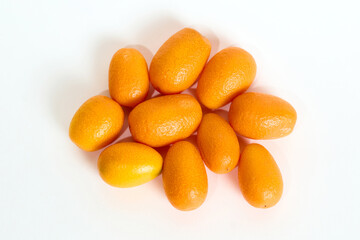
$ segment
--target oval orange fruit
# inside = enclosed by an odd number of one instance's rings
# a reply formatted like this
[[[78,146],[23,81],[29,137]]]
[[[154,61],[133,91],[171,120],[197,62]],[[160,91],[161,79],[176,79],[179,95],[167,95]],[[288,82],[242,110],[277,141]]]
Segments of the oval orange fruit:
[[[135,140],[153,147],[160,147],[188,137],[196,130],[200,123],[202,116],[202,111],[200,105],[195,98],[190,95],[184,94],[177,94],[175,95],[161,96],[146,101],[139,104],[130,112],[129,119],[129,127],[134,139]]]
[[[206,65],[199,79],[197,89],[197,94],[199,101],[209,109],[216,109],[225,105],[238,95],[246,91],[254,80],[256,73],[256,64],[254,58],[247,52],[240,48],[234,47],[230,47],[222,50],[213,57],[210,60]]]
[[[238,167],[238,175],[240,188],[246,201],[251,205],[258,208],[268,208],[273,206],[280,200],[283,190],[283,182],[281,173],[275,161],[266,148],[258,144],[250,144],[244,148],[243,152],[242,152]]]
[[[137,186],[150,181],[159,175],[161,171],[163,162],[162,157],[158,152],[150,147],[143,144],[132,142],[121,142],[107,147],[100,155],[98,161],[98,168],[100,175],[105,182],[112,186],[124,188]]]
[[[121,105],[129,107],[133,107],[145,99],[149,89],[149,80],[148,75],[147,64],[144,58],[141,53],[137,50],[132,48],[122,48],[116,52],[112,58],[109,69],[109,91],[112,98]]]
[[[231,104],[229,112],[229,122],[236,132],[243,136],[254,139],[273,139],[283,137],[289,135],[292,131],[296,122],[297,116],[295,109],[287,102],[280,98],[271,95],[260,93],[248,92],[236,97]]]
[[[160,48],[155,55],[150,65],[149,76],[150,74],[150,80],[155,89],[164,94],[172,94],[181,92],[190,87],[195,82],[202,70],[209,56],[211,48],[210,42],[198,32],[196,30],[189,28],[184,28],[169,38]]]
[[[186,141],[180,141],[171,146],[165,158],[162,175],[165,192],[171,204],[176,208],[183,211],[193,210],[201,206],[205,200],[207,195],[208,187],[207,175],[203,161],[201,158],[200,154],[194,145]]]
[[[69,129],[69,135],[71,140],[80,148],[86,151],[96,151],[106,146],[115,140],[119,136],[122,126],[123,126],[124,116],[123,110],[119,104],[110,98],[99,95],[100,96],[95,96],[89,99],[84,103],[80,107],[72,118]]]
[[[229,172],[236,167],[240,156],[240,148],[239,144],[238,139],[234,131],[227,121],[218,115],[214,113],[208,113],[203,116],[202,120],[197,132],[197,143],[202,157],[205,163],[209,169],[216,173],[225,173]]]

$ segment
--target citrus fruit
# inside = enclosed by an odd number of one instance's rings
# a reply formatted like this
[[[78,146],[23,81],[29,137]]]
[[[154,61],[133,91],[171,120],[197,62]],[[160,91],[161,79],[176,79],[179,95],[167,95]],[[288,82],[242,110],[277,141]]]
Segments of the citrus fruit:
[[[251,205],[258,208],[268,208],[274,206],[281,198],[283,190],[283,182],[281,173],[275,161],[266,148],[258,144],[250,144],[245,147],[241,155],[238,167],[238,177],[241,190],[246,201]]]
[[[196,30],[189,28],[184,28],[169,38],[160,48],[154,56],[150,66],[149,74],[150,76],[150,80],[155,89],[164,94],[172,94],[181,92],[190,87],[195,82],[202,70],[209,56],[211,49],[210,42]]]
[[[206,65],[199,79],[197,89],[197,94],[199,101],[209,109],[216,109],[225,105],[238,95],[247,90],[255,78],[256,72],[256,64],[254,58],[247,52],[240,48],[234,47],[230,47],[222,50],[213,57],[210,60]]]
[[[100,155],[98,161],[98,170],[103,180],[110,185],[116,187],[124,188],[137,186],[145,183],[153,179],[160,174],[162,168],[163,160],[161,155],[157,151],[150,147],[140,143],[130,142],[121,142],[107,147]]]
[[[149,88],[149,80],[148,75],[147,64],[144,58],[138,50],[131,48],[122,48],[116,52],[112,58],[109,69],[109,91],[112,98],[122,106],[133,107],[144,100],[148,92]]]
[[[225,173],[229,172],[236,167],[240,156],[240,148],[239,144],[238,139],[234,131],[227,121],[218,115],[214,113],[208,113],[203,116],[202,120],[197,132],[197,143],[202,157],[205,163],[209,169],[216,173]]]
[[[295,125],[297,117],[295,109],[286,101],[278,97],[262,93],[249,92],[238,96],[233,101],[230,107],[229,114],[229,122],[236,132],[243,136],[254,139],[273,139],[283,137],[289,135],[292,131]]]
[[[124,113],[120,105],[112,99],[105,96],[98,95],[91,98],[81,105],[73,117],[70,124],[69,131],[70,139],[80,148],[86,151],[96,151],[106,146],[115,140],[119,136],[124,120]]]
[[[201,206],[206,199],[208,188],[207,176],[204,164],[199,152],[194,145],[186,141],[180,141],[171,146],[165,158],[162,176],[165,192],[171,204],[176,208],[183,211],[193,210]]]
[[[135,140],[153,147],[160,147],[188,137],[196,130],[200,123],[202,116],[201,106],[194,97],[186,94],[177,94],[175,95],[170,95],[157,97],[143,102],[138,105],[130,112],[129,119],[129,124],[130,130]]]

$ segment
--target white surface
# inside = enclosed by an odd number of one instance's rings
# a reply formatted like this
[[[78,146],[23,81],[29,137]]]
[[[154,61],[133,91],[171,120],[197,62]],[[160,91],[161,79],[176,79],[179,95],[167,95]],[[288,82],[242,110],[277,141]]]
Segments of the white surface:
[[[358,1],[302,1],[297,4],[290,1],[175,1],[19,1],[3,0],[0,4],[0,74],[2,92],[0,96],[1,115],[0,122],[1,137],[0,186],[0,239],[185,239],[190,237],[200,239],[359,239],[360,193],[359,115],[360,19]],[[194,27],[209,38],[213,45],[212,56],[217,50],[235,44],[251,52],[258,63],[258,73],[251,90],[272,93],[291,102],[298,112],[298,121],[294,133],[283,139],[261,142],[267,147],[277,161],[282,172],[285,186],[283,197],[277,206],[267,210],[255,209],[246,203],[238,188],[235,170],[228,175],[218,175],[208,172],[209,184],[208,198],[202,207],[192,212],[179,212],[171,206],[163,192],[161,177],[145,185],[130,189],[115,189],[105,184],[97,174],[96,161],[99,153],[86,153],[77,148],[68,138],[68,126],[74,112],[86,99],[107,90],[107,69],[113,53],[124,46],[135,45],[145,55],[148,62],[159,47],[168,37],[185,26]],[[120,139],[129,135],[128,128]]]

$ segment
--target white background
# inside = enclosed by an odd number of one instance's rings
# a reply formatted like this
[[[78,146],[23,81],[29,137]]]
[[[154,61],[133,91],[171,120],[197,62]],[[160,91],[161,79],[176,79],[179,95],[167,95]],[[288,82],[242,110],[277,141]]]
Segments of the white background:
[[[0,5],[0,73],[1,86],[0,103],[1,108],[0,129],[0,239],[263,239],[359,239],[360,211],[360,153],[359,149],[360,85],[360,18],[358,1],[250,1],[198,1],[192,0],[164,1],[23,1],[1,0]],[[116,189],[105,184],[97,174],[96,163],[99,152],[87,153],[77,148],[68,138],[68,126],[75,111],[85,100],[94,95],[107,93],[107,72],[110,59],[117,49],[130,45],[140,50],[149,62],[156,51],[167,38],[185,26],[193,27],[210,39],[213,48],[212,55],[223,48],[234,45],[244,48],[255,57],[258,67],[257,77],[250,90],[274,94],[288,100],[297,109],[298,119],[294,132],[286,138],[269,141],[259,141],[273,154],[282,172],[284,180],[284,192],[281,200],[275,207],[266,210],[253,208],[244,200],[237,183],[237,169],[226,175],[216,175],[208,171],[209,193],[206,201],[197,211],[181,212],[172,207],[164,194],[161,177],[139,187],[128,189]],[[130,132],[127,128],[120,139],[128,137]]]

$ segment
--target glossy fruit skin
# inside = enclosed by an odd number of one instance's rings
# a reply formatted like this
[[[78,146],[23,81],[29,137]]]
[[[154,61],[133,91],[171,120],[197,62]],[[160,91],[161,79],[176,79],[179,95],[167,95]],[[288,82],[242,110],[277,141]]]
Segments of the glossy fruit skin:
[[[268,208],[274,206],[281,198],[283,190],[283,182],[281,173],[275,161],[266,148],[259,144],[251,144],[246,146],[241,155],[238,167],[238,177],[241,191],[247,202],[251,205],[258,208]]]
[[[122,106],[133,107],[144,100],[146,98],[149,88],[149,80],[148,73],[147,64],[144,58],[141,53],[137,50],[132,48],[122,48],[116,52],[112,58],[109,69],[109,91],[112,98]]]
[[[136,106],[131,112],[129,116],[129,125],[133,138],[137,141],[153,147],[160,147],[188,137],[195,131],[201,122],[202,114],[201,106],[194,97],[186,94],[177,94],[175,95],[161,96],[146,101]]]
[[[209,56],[211,50],[211,46],[209,40],[202,36],[200,33],[193,29],[189,28],[184,28],[172,36],[162,45],[153,58],[149,69],[150,80],[155,89],[164,94],[172,94],[179,93],[190,87],[197,79],[203,68]]]
[[[230,47],[222,50],[215,55],[206,65],[199,79],[197,89],[197,94],[199,101],[209,109],[216,109],[225,105],[238,95],[246,91],[254,80],[257,67],[254,58],[247,52],[240,48],[234,47]]]
[[[297,117],[297,114],[295,110],[289,103],[282,99],[271,95],[260,93],[248,92],[236,97],[231,104],[229,112],[229,122],[236,132],[243,136],[254,139],[274,139],[283,137],[289,135],[292,131],[295,125]]]
[[[202,157],[207,167],[211,170],[216,173],[221,174],[229,172],[236,167],[240,156],[240,148],[238,139],[234,131],[227,121],[218,115],[214,113],[208,113],[203,116],[202,121],[198,129],[197,134],[197,143]]]
[[[69,131],[70,139],[80,148],[86,151],[96,151],[106,146],[115,140],[119,136],[124,120],[124,113],[120,105],[112,99],[105,96],[98,95],[91,98],[81,105],[73,117],[70,124]]]
[[[140,185],[150,181],[159,175],[161,172],[163,161],[162,156],[157,151],[150,147],[143,144],[132,142],[121,142],[107,147],[100,155],[98,161],[98,168],[101,178],[110,185],[115,187],[126,188]]]
[[[163,183],[166,195],[172,205],[179,210],[186,211],[194,210],[202,205],[206,198],[208,190],[208,185],[207,176],[204,164],[199,152],[192,143],[185,141],[180,141],[171,146],[165,158],[164,163],[163,171],[162,173]]]

